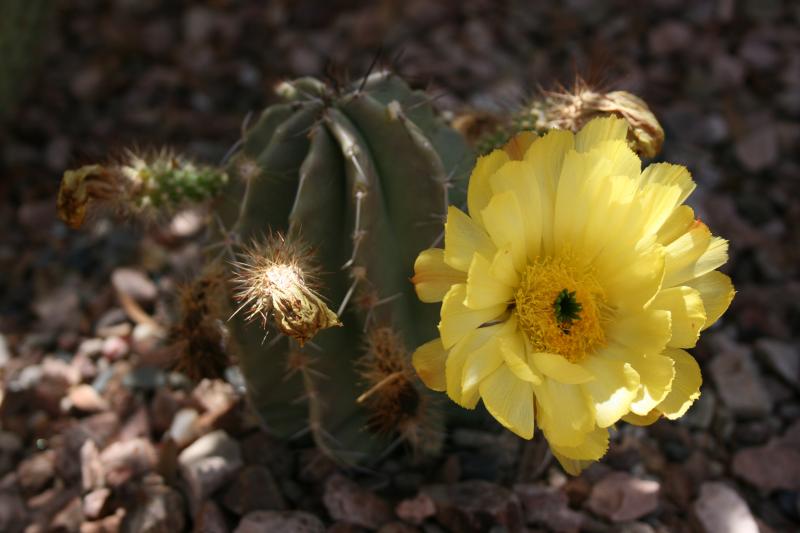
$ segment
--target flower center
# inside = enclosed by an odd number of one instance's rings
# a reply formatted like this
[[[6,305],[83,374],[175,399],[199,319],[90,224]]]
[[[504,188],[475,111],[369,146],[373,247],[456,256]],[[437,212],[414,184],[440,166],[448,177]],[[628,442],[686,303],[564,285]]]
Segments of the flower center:
[[[536,351],[558,354],[573,362],[579,361],[596,348],[605,344],[604,322],[608,313],[603,290],[591,271],[580,270],[574,266],[576,262],[567,257],[544,257],[527,266],[515,296],[519,325]]]

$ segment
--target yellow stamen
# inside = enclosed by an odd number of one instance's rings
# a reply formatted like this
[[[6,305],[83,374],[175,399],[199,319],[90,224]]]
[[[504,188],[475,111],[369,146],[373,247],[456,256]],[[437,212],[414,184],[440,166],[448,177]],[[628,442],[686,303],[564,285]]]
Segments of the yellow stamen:
[[[577,261],[568,256],[553,258],[541,258],[527,266],[515,296],[519,325],[536,351],[558,354],[573,362],[580,361],[588,353],[605,344],[604,324],[610,311],[605,304],[604,292],[592,272],[576,267]],[[554,304],[565,294],[569,294],[579,306],[579,312],[572,320],[565,320]]]

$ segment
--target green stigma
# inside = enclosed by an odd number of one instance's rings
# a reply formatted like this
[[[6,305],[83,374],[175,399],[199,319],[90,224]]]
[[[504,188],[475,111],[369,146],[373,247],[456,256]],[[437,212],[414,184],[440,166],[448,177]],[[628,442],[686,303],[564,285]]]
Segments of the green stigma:
[[[565,287],[557,296],[553,304],[555,315],[558,322],[563,328],[568,328],[571,323],[579,319],[582,306],[576,299],[576,291],[569,292]],[[565,332],[568,333],[566,329]]]

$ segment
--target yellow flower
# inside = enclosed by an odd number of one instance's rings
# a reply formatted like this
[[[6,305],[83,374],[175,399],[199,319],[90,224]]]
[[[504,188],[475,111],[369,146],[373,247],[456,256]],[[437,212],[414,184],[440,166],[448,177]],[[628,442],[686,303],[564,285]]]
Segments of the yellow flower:
[[[417,348],[412,361],[423,382],[469,410],[480,400],[500,423],[523,438],[531,439],[537,424],[565,469],[574,474],[606,453],[609,427],[622,419],[637,424],[650,424],[663,415],[671,420],[682,416],[698,396],[702,377],[696,360],[683,349],[694,347],[700,332],[718,320],[735,294],[729,277],[715,270],[727,261],[727,241],[713,235],[684,202],[695,187],[687,168],[659,162],[641,170],[641,161],[626,143],[628,124],[624,119],[609,117],[594,119],[576,134],[557,129],[538,139],[529,134],[479,159],[469,181],[467,213],[450,206],[445,227],[444,249],[425,249],[416,260],[413,281],[420,300],[441,303],[440,337]]]

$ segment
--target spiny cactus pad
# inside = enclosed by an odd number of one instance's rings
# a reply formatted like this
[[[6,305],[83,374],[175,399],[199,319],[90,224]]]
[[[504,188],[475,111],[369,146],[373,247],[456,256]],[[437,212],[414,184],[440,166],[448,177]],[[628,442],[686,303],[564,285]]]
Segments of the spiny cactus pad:
[[[315,80],[304,78],[280,85],[278,93],[284,101],[265,110],[255,124],[246,131],[239,150],[231,159],[228,170],[233,179],[218,201],[218,214],[228,238],[233,235],[234,252],[275,232],[309,243],[321,268],[317,290],[339,316],[343,326],[324,329],[303,346],[271,329],[266,333],[258,322],[249,322],[237,315],[229,325],[252,405],[270,430],[287,437],[311,431],[319,447],[343,462],[361,462],[384,450],[388,440],[367,432],[368,413],[356,400],[364,391],[356,363],[367,347],[366,332],[371,328],[391,326],[408,346],[416,346],[435,335],[436,310],[418,302],[409,279],[416,254],[440,241],[447,204],[463,205],[466,179],[474,157],[462,137],[437,118],[425,94],[411,90],[402,80],[387,72],[373,74],[345,91],[336,91]]]

